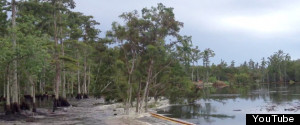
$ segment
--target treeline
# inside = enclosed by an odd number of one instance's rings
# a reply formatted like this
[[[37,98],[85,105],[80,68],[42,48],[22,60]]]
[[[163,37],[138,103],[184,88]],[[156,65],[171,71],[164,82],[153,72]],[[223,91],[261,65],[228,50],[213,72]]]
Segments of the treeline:
[[[190,36],[181,36],[179,33],[181,28],[183,28],[183,23],[176,20],[172,9],[159,4],[155,7],[141,9],[141,12],[135,11],[123,13],[119,17],[125,21],[120,23],[113,22],[111,30],[107,32],[105,38],[99,38],[100,30],[95,27],[101,23],[94,20],[93,16],[88,16],[81,13],[72,11],[76,3],[72,0],[23,0],[16,2],[15,0],[9,1],[2,0],[0,6],[0,27],[0,75],[1,99],[3,103],[5,99],[5,110],[7,114],[20,112],[20,106],[29,98],[32,111],[36,112],[36,99],[47,97],[53,98],[53,111],[59,106],[68,106],[67,98],[71,97],[79,99],[86,98],[90,95],[97,97],[105,97],[107,101],[114,100],[124,102],[127,110],[134,105],[138,113],[142,111],[144,106],[147,111],[147,98],[150,96],[157,98],[162,95],[166,97],[184,97],[185,93],[190,92],[193,86],[188,74],[188,68],[192,60],[188,52],[189,50],[198,51],[198,48],[193,48]],[[7,16],[11,13],[11,19]]]
[[[216,82],[217,80],[224,81],[228,84],[238,84],[261,83],[288,83],[292,84],[296,82],[300,82],[300,60],[291,60],[290,54],[285,53],[281,50],[279,50],[267,58],[262,58],[260,62],[254,62],[251,58],[249,61],[245,61],[243,64],[236,66],[235,61],[231,61],[229,65],[222,59],[220,64],[213,64],[208,68],[201,66],[196,66],[192,67],[198,72],[193,77],[193,81],[197,81],[201,80],[205,81],[207,77],[209,82]],[[209,77],[205,76],[206,71],[209,71]]]

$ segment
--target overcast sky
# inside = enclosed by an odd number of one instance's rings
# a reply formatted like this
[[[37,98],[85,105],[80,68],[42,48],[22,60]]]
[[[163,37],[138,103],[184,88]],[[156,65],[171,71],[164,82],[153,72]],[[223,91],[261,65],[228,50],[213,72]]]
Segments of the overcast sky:
[[[85,14],[94,16],[97,21],[101,23],[99,29],[103,32],[99,35],[103,37],[106,31],[111,29],[111,24],[113,21],[122,22],[118,17],[121,13],[136,10],[140,11],[142,8],[147,7],[156,6],[158,2],[163,4],[168,7],[173,7],[176,19],[184,23],[184,27],[181,31],[181,35],[192,35],[193,45],[198,46],[202,51],[206,48],[210,48],[215,51],[216,56],[212,58],[212,62],[216,64],[220,63],[221,59],[225,60],[229,65],[232,60],[235,60],[237,66],[240,64],[251,59],[260,62],[262,57],[268,57],[272,54],[280,49],[290,54],[293,60],[300,58],[300,0],[76,0],[76,6],[75,10]],[[201,60],[198,64],[202,64]]]

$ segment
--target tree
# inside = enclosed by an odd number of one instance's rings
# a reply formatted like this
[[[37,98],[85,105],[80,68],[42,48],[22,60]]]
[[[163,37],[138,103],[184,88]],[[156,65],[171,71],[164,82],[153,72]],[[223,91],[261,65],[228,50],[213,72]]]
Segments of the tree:
[[[137,62],[140,57],[143,61],[139,63],[143,65],[145,69],[143,69],[146,73],[145,81],[145,85],[141,101],[139,104],[140,109],[144,106],[144,102],[148,105],[146,99],[149,93],[149,86],[161,71],[154,71],[156,65],[163,67],[165,67],[157,64],[158,56],[154,55],[160,52],[164,52],[168,48],[172,48],[176,42],[171,42],[166,45],[165,38],[168,36],[177,37],[179,31],[182,26],[182,23],[175,20],[173,8],[167,8],[162,4],[158,4],[158,6],[150,9],[146,8],[142,9],[142,13],[140,18],[137,11],[127,13],[123,13],[120,17],[125,21],[124,27],[114,21],[112,31],[108,32],[108,36],[116,39],[119,43],[121,50],[124,54],[122,60],[126,66],[126,73],[128,76],[128,86],[126,104],[126,109],[128,109],[131,101],[132,95],[133,86],[132,82],[133,78],[133,74],[138,66],[138,62]],[[168,63],[161,65],[170,65]],[[145,106],[145,110],[147,110],[147,106]]]
[[[86,47],[84,49],[84,70],[83,89],[84,98],[88,98],[87,91],[88,93],[87,82],[87,75],[88,59],[88,54],[91,53],[87,51],[92,49],[89,47],[89,43],[93,42],[98,39],[97,35],[99,34],[100,30],[96,29],[95,26],[101,24],[94,20],[92,16],[83,16],[83,40],[86,45],[85,45]]]
[[[179,52],[178,57],[180,61],[181,59],[181,61],[185,67],[185,71],[188,72],[189,67],[191,62],[192,62],[192,39],[191,41],[192,37],[190,36],[178,36],[179,45],[175,46],[177,47],[178,54]]]
[[[18,82],[17,63],[18,63],[16,58],[18,57],[15,55],[15,59],[13,61],[12,67],[13,77],[12,88],[11,88],[13,93],[12,94],[12,112],[19,112],[20,110],[19,103],[19,99],[18,94],[19,96],[18,86]],[[17,44],[16,39],[17,41],[16,32],[16,2],[17,1],[13,0],[11,2],[12,16],[12,20],[11,18],[12,24],[12,33],[11,33],[13,49],[15,53],[16,54],[17,52]]]
[[[265,82],[266,68],[267,63],[265,59],[266,58],[262,58],[260,69],[261,69],[262,79],[263,84]]]
[[[208,82],[209,73],[208,72],[208,67],[210,62],[209,58],[212,57],[216,56],[215,55],[214,51],[208,48],[204,50],[201,54],[203,61],[203,65],[206,69],[206,82]]]
[[[272,76],[268,76],[272,78],[273,78],[273,82],[275,82],[280,81],[280,82],[284,81],[283,75],[284,77],[286,76],[281,74],[286,74],[285,63],[289,61],[290,59],[290,58],[289,54],[285,54],[282,50],[278,50],[278,52],[276,52],[272,55],[269,57],[268,58],[269,62],[268,60],[268,66],[269,74]]]
[[[55,85],[55,97],[53,105],[53,113],[58,105],[59,107],[60,105],[59,94],[59,87],[61,83],[61,67],[60,58],[61,54],[59,46],[60,43],[63,43],[61,36],[62,32],[62,26],[63,25],[59,24],[61,20],[63,11],[67,7],[74,8],[75,6],[75,4],[73,0],[62,1],[60,0],[52,0],[53,12],[53,36],[55,44],[54,49],[55,47],[54,61],[55,59],[55,79],[54,77]],[[59,40],[60,38],[60,42],[59,44]],[[63,87],[65,87],[64,85]]]
[[[193,82],[194,80],[193,76],[194,77],[195,61],[197,63],[201,58],[200,52],[201,53],[199,49],[198,50],[198,46],[196,46],[196,47],[192,49],[192,57],[191,55],[193,65],[192,70],[192,77],[191,78]],[[200,80],[198,78],[198,71],[197,69],[196,81]]]

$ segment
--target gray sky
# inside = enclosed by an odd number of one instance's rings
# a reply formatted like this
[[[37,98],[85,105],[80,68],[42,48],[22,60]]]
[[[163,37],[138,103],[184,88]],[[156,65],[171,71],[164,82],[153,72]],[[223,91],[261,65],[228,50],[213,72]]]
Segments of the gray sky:
[[[184,27],[181,31],[181,35],[192,35],[193,45],[198,46],[202,51],[206,48],[210,48],[215,51],[216,56],[211,59],[213,63],[218,64],[222,59],[230,64],[231,60],[235,60],[237,66],[238,65],[251,59],[255,61],[260,61],[262,57],[268,57],[272,54],[280,49],[290,54],[293,60],[300,58],[300,0],[76,0],[76,10],[85,14],[94,16],[97,21],[101,23],[99,29],[103,32],[99,35],[103,37],[106,31],[111,29],[111,24],[113,21],[122,22],[118,17],[121,13],[136,10],[140,11],[142,8],[147,7],[156,6],[158,2],[163,4],[168,7],[173,7],[176,19],[184,23]],[[201,60],[198,64],[202,64]]]

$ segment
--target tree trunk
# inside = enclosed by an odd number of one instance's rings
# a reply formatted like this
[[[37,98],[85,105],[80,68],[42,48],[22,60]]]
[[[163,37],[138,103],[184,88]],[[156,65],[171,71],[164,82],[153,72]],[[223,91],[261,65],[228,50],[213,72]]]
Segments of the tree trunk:
[[[141,82],[140,80],[137,94],[136,107],[136,112],[139,113],[140,113],[139,110],[140,97],[141,87]]]
[[[62,61],[62,74],[63,72],[62,77],[63,77],[62,86],[62,98],[65,99],[66,99],[66,73],[64,67],[64,61]],[[61,49],[62,56],[64,57],[65,53],[64,52],[64,47],[63,34],[63,30],[61,24],[62,26],[62,17],[63,16],[59,15],[59,22],[60,26],[59,33],[60,34],[59,37],[60,37]],[[61,4],[60,2],[60,4],[59,7]]]
[[[140,103],[140,111],[143,107],[143,103],[148,100],[146,98],[148,90],[150,82],[151,82],[152,70],[153,63],[154,63],[152,59],[151,58],[150,63],[147,74],[147,78],[146,85],[144,91],[144,93],[142,99]]]
[[[68,81],[66,82],[67,84],[67,95],[70,95],[70,78],[66,80]]]
[[[87,82],[86,84],[87,80],[87,60],[86,53],[85,51],[84,64],[84,72],[83,70],[84,74],[83,85],[83,92],[84,98],[87,98]]]
[[[66,99],[66,78],[65,71],[63,71],[63,79],[62,92],[62,98]]]
[[[158,90],[155,90],[154,95],[154,99],[156,104],[157,103],[159,95],[158,97]]]
[[[19,102],[18,93],[19,95],[18,86],[18,81],[17,76],[18,78],[17,71],[17,61],[15,58],[13,61],[12,71],[13,69],[13,75],[12,92],[13,92],[12,97],[12,104],[13,106],[11,107],[13,112],[18,112],[20,111]],[[17,51],[16,34],[16,5],[16,1],[14,0],[11,1],[12,5],[12,28],[13,30],[12,35],[12,39],[13,47],[15,52]]]
[[[43,65],[42,73],[41,84],[41,94],[45,94],[45,80],[46,82],[45,77],[46,79],[45,72],[45,65]]]
[[[36,112],[36,100],[35,96],[36,94],[35,83],[33,83],[33,90],[32,94],[33,98],[33,110],[31,111]]]
[[[6,97],[6,87],[7,83],[5,81],[5,79],[3,85],[4,85],[3,88],[3,97]],[[4,72],[3,77],[4,78],[6,78],[6,74]]]
[[[74,82],[72,78],[71,85],[71,96],[73,96],[73,94]]]
[[[145,112],[148,112],[148,99],[149,91],[149,87],[148,87],[146,95],[145,104]]]
[[[129,114],[129,110],[132,97],[132,85],[131,80],[133,71],[134,71],[136,59],[137,58],[136,51],[137,50],[132,49],[130,50],[133,55],[132,59],[131,60],[131,67],[129,64],[130,62],[127,57],[126,54],[124,55],[126,60],[126,64],[128,76],[128,81],[129,89],[127,91],[127,96],[128,96],[125,102],[125,106],[126,114]]]
[[[89,67],[89,71],[87,72],[89,72],[88,76],[88,80],[87,91],[87,95],[89,95],[89,90],[90,86],[91,78],[90,65]]]
[[[77,68],[78,66],[77,75],[77,80],[78,84],[77,82],[78,86],[77,97],[75,98],[80,99],[81,99],[81,89],[80,85],[81,87],[80,82],[80,72],[79,65],[80,67],[79,62],[77,62]]]
[[[56,63],[55,72],[55,81],[54,79],[55,83],[55,98],[53,104],[54,102],[53,107],[53,113],[58,105],[59,95],[59,88],[61,80],[61,70],[59,58],[60,53],[59,52],[58,44],[59,44],[58,40],[57,21],[56,22],[57,18],[55,10],[56,11],[55,9],[53,14],[54,20],[54,32],[55,48],[55,65]],[[54,2],[54,6],[56,6],[55,3],[57,2]]]
[[[5,111],[6,115],[12,114],[11,113],[11,109],[10,105],[11,107],[10,98],[10,76],[9,78],[10,74],[9,70],[10,72],[9,66],[8,64],[7,69],[6,73],[7,71],[6,75],[7,73],[6,78],[7,82],[6,80],[7,84],[6,87],[6,102]]]
[[[4,81],[3,92],[3,97],[6,97],[6,83]],[[4,78],[5,78],[5,77],[4,76]]]
[[[129,111],[131,99],[132,88],[131,81],[131,74],[129,74],[128,78],[129,76],[128,81],[129,89],[127,91],[127,95],[128,95],[125,106],[126,114],[129,114]]]
[[[39,88],[38,90],[40,91],[38,91],[40,95],[41,93],[42,95],[42,80],[40,78],[38,83],[40,84],[38,84]]]
[[[36,112],[36,106],[35,91],[35,84],[33,80],[31,75],[30,74],[26,74],[28,75],[28,79],[30,83],[30,90],[31,90],[30,94],[32,98],[32,103],[31,101],[32,105],[32,112]]]

